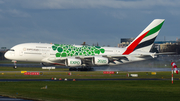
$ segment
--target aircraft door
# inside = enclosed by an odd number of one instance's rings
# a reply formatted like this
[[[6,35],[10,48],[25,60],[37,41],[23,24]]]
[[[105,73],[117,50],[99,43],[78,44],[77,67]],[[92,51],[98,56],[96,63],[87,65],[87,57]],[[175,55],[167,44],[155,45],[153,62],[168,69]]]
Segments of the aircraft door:
[[[43,57],[46,57],[47,53],[47,51],[43,51],[42,54]]]
[[[49,55],[49,51],[47,50],[43,50],[42,52],[42,56],[45,57],[47,57]]]
[[[118,52],[118,50],[114,50],[114,53],[117,54]]]

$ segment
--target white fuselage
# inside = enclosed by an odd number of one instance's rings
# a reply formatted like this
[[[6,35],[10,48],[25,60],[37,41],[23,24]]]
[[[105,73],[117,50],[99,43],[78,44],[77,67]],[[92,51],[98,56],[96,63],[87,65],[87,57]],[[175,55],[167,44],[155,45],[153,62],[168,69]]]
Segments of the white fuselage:
[[[20,44],[13,47],[8,51],[5,53],[5,57],[8,59],[15,61],[24,61],[35,62],[39,62],[56,63],[48,60],[52,59],[56,59],[57,57],[56,55],[57,51],[56,49],[56,51],[52,49],[53,44],[41,43],[27,43],[23,44]],[[114,63],[109,63],[109,65],[114,65],[136,61],[147,60],[145,59],[153,58],[151,57],[142,58],[141,55],[144,54],[151,54],[149,53],[148,53],[140,51],[135,51],[128,55],[122,55],[126,48],[107,47],[100,47],[105,50],[105,51],[106,52],[93,55],[94,57],[99,56],[112,56],[113,59],[114,57]],[[126,59],[121,59],[121,61],[116,61],[116,56],[125,56],[128,58]],[[72,55],[74,56],[59,57],[57,58],[66,58],[77,57],[80,55]],[[82,45],[71,45],[78,48],[83,47]],[[81,57],[83,56],[82,54]],[[91,56],[90,54],[89,56]],[[84,57],[86,57],[85,55]]]

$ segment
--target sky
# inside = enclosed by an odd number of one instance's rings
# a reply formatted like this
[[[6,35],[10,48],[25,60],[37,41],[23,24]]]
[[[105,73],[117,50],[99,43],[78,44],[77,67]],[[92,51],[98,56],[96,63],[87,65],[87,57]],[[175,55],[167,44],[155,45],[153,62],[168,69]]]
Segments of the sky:
[[[120,43],[120,38],[132,38],[137,36],[152,20],[157,19],[165,19],[165,22],[156,40],[157,41],[174,41],[178,38],[180,38],[180,32],[179,34],[180,26],[180,0],[0,0],[0,47],[5,47],[10,48],[17,44],[33,42],[65,44],[81,44],[85,42],[90,45],[98,43],[101,46],[105,45],[109,45],[113,47]]]

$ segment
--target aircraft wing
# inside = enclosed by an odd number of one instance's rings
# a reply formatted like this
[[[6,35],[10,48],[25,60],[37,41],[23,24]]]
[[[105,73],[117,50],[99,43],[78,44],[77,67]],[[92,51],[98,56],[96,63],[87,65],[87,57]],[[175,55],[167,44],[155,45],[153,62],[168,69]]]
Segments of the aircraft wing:
[[[152,54],[147,54],[141,55],[143,54],[129,55],[113,54],[111,55],[107,55],[95,56],[97,55],[93,56],[83,56],[67,57],[58,57],[48,58],[44,58],[42,61],[46,63],[56,64],[59,65],[64,65],[64,67],[67,63],[67,60],[70,59],[77,59],[82,61],[82,64],[85,64],[91,66],[94,64],[92,62],[95,57],[100,57],[107,58],[109,62],[110,63],[114,63],[114,61],[123,61],[121,60],[129,61],[129,57],[144,58],[148,57],[152,57]]]
[[[165,55],[176,54],[176,52],[165,52],[161,53],[157,53],[154,55]]]
[[[67,59],[73,58],[76,59],[80,59],[85,62],[90,61],[91,61],[94,56],[77,56],[75,57],[57,57],[53,58],[49,57],[50,58],[45,58],[41,61],[45,63],[49,63],[57,65],[64,65],[65,67],[66,63],[65,63]]]
[[[125,55],[116,54],[112,55],[107,55],[102,57],[112,58],[116,58],[123,59],[129,57],[136,57],[141,58],[145,57],[152,56],[152,54],[141,54],[129,55]]]

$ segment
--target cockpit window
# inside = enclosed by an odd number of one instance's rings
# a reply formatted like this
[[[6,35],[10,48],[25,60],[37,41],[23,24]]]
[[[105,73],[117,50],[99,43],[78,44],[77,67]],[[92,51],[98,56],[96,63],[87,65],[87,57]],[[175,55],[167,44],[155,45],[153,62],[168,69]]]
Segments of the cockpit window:
[[[16,51],[14,49],[10,49],[7,51]]]

